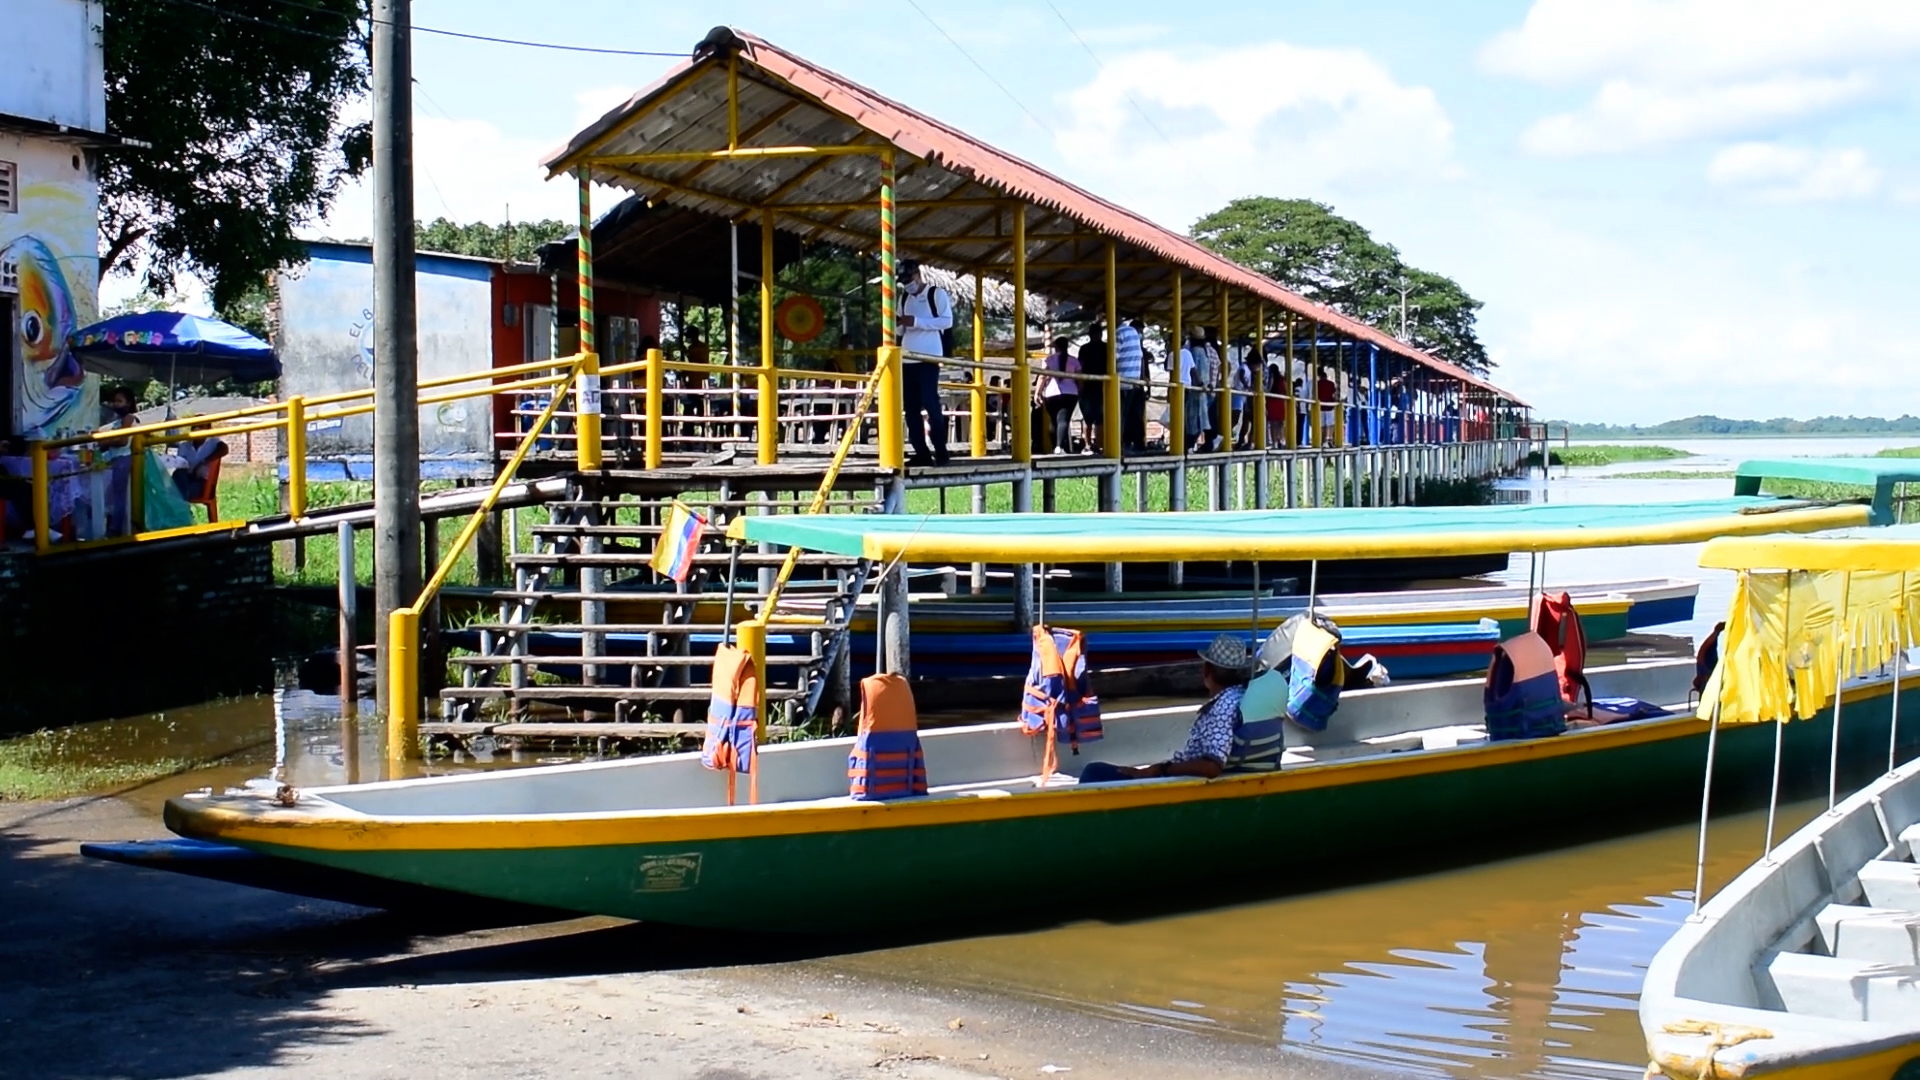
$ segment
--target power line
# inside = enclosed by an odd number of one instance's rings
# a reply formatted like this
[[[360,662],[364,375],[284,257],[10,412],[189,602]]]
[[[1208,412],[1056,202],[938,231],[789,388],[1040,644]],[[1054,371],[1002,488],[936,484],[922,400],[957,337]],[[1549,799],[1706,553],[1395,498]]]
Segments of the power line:
[[[550,50],[592,54],[685,59],[689,54],[685,51],[629,50],[514,39],[415,25],[410,28],[415,32],[467,40]],[[229,10],[198,0],[167,0],[173,3],[200,9],[222,17],[306,36],[335,39],[336,35],[290,26]],[[284,6],[342,18],[344,12],[289,0],[272,0]],[[364,15],[369,24],[385,24],[387,20],[376,20]]]
[[[951,44],[998,89],[1040,127],[1050,135],[1054,134],[1053,129],[1021,100],[996,78],[935,20],[921,5],[917,0],[906,0],[910,5]]]
[[[1094,62],[1097,71],[1104,70],[1104,64],[1052,0],[1046,0],[1047,5],[1070,34]],[[1151,117],[1127,88],[1122,84],[1121,90],[1126,99],[1136,112],[1159,137],[1171,147],[1172,141]]]

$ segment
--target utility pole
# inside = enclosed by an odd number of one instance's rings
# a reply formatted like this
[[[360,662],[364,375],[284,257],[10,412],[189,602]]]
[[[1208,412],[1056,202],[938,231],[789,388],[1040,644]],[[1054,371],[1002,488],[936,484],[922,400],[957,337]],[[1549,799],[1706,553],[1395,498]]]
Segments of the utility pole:
[[[410,0],[373,0],[371,34],[373,118],[373,250],[375,333],[374,378],[374,564],[379,703],[383,716],[396,704],[389,700],[390,615],[415,602],[422,584],[419,488],[419,434],[411,97]]]

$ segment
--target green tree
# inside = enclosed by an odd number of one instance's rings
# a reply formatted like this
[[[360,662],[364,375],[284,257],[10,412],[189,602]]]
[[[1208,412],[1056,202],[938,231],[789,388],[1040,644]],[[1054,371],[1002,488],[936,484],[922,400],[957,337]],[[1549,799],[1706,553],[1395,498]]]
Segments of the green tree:
[[[1399,329],[1404,288],[1407,317],[1403,337],[1418,348],[1479,373],[1492,367],[1475,329],[1480,304],[1452,279],[1408,266],[1394,247],[1374,239],[1364,226],[1335,214],[1330,206],[1307,199],[1241,198],[1199,220],[1190,231],[1194,240],[1318,303],[1391,332]]]
[[[573,236],[575,226],[553,219],[495,225],[482,222],[462,224],[441,217],[424,224],[416,223],[416,246],[418,250],[498,259],[517,262],[533,262],[537,248],[548,242]]]
[[[150,144],[151,149],[114,151],[100,155],[101,274],[130,271],[143,257],[148,290],[169,293],[179,273],[193,273],[207,281],[215,309],[225,313],[272,270],[305,260],[298,229],[324,215],[343,184],[367,168],[371,146],[370,126],[342,124],[341,109],[365,94],[368,76],[363,0],[226,0],[218,7],[157,0],[111,0],[105,7],[103,34],[108,125],[111,132]]]

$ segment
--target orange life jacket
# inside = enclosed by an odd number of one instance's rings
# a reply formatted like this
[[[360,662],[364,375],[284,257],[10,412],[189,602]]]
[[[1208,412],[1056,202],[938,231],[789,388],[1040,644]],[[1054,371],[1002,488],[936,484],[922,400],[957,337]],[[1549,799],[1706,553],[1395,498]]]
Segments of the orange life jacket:
[[[735,797],[734,783],[736,774],[745,773],[750,775],[750,801],[757,802],[757,743],[759,681],[756,667],[750,655],[735,645],[721,645],[716,651],[713,666],[712,688],[702,762],[707,768],[728,771],[728,805],[733,804]]]
[[[1079,630],[1036,626],[1032,630],[1033,653],[1022,701],[1021,722],[1028,736],[1048,735],[1043,758],[1043,775],[1054,773],[1057,761],[1056,741],[1066,741],[1077,756],[1080,743],[1100,740],[1103,736],[1098,696],[1092,690],[1084,649],[1084,636]]]
[[[858,733],[848,761],[849,792],[854,799],[882,800],[927,794],[928,784],[924,755],[917,732],[917,709],[907,680],[898,674],[881,673],[862,679],[860,688],[862,705]]]
[[[1584,663],[1587,649],[1581,622],[1568,593],[1562,592],[1557,594],[1542,594],[1537,601],[1533,615],[1533,631],[1541,637],[1552,651],[1561,697],[1570,703],[1579,703],[1579,694],[1584,694],[1588,717],[1592,715],[1593,696],[1591,687],[1584,673]]]

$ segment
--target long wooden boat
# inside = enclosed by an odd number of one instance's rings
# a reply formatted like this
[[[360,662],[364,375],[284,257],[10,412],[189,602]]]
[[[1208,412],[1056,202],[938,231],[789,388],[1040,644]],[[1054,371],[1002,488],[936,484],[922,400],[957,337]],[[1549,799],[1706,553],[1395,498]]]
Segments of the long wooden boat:
[[[1063,777],[1042,776],[1043,747],[1011,722],[925,732],[930,794],[880,803],[848,797],[846,739],[766,746],[757,775],[758,803],[730,805],[728,783],[688,755],[301,791],[188,797],[168,802],[165,820],[179,834],[414,884],[541,906],[703,926],[819,929],[843,924],[850,911],[870,923],[1026,908],[1074,914],[1102,904],[1173,893],[1187,903],[1225,890],[1324,885],[1328,872],[1379,872],[1382,847],[1392,846],[1395,870],[1629,829],[1685,811],[1708,725],[1684,709],[1693,666],[1684,660],[1590,671],[1597,695],[1634,697],[1684,710],[1675,715],[1575,731],[1552,739],[1487,743],[1477,680],[1364,689],[1348,694],[1326,732],[1288,731],[1285,769],[1265,774],[1078,784],[1084,761],[1161,761],[1185,740],[1192,707],[1109,715],[1104,740],[1062,760]],[[1254,559],[1635,545],[1864,524],[1867,507],[1739,497],[1654,507],[1489,507],[1466,511],[1372,510],[1364,518],[1311,511],[904,518],[876,515],[740,518],[744,539],[859,555],[874,560],[1037,562],[1062,555],[1090,559]],[[1890,685],[1852,690],[1842,750],[1861,755],[1885,745]],[[1756,727],[1720,740],[1728,775],[1746,775],[1772,752],[1772,735]],[[1789,740],[1799,762],[1825,743],[1820,722],[1796,726]]]
[[[1655,1071],[1678,1080],[1726,1077],[1885,1080],[1920,1075],[1920,761],[1893,767],[1902,747],[1888,740],[1884,776],[1837,804],[1838,778],[1830,780],[1830,808],[1756,862],[1697,911],[1659,951],[1649,968],[1639,1011]],[[1715,697],[1724,739],[1752,730],[1774,734],[1776,720],[1787,734],[1806,725],[1787,722],[1788,682],[1793,682],[1791,713],[1804,714],[1851,674],[1903,667],[1920,625],[1920,532],[1889,528],[1870,536],[1717,542],[1706,547],[1701,563],[1743,571]],[[1841,729],[1878,721],[1855,716],[1849,688]],[[1752,763],[1763,778],[1769,763]]]

